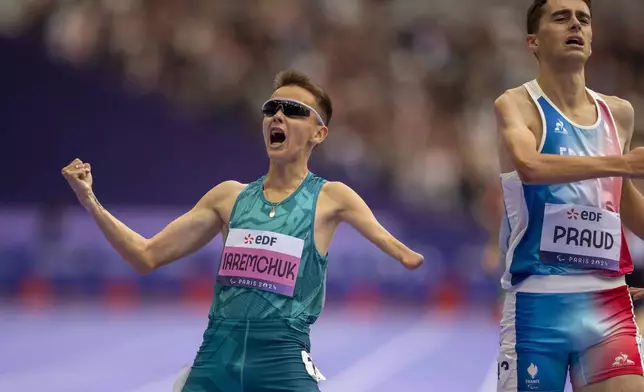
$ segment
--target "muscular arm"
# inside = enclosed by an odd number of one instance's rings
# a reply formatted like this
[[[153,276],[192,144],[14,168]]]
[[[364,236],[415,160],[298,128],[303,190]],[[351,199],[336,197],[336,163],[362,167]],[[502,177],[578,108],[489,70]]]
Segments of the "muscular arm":
[[[325,186],[324,190],[335,205],[336,217],[339,222],[346,222],[381,250],[400,262],[405,267],[409,269],[414,269],[420,266],[423,261],[423,256],[411,250],[398,240],[391,234],[379,223],[371,210],[365,202],[358,194],[345,184],[338,182],[329,182]]]
[[[90,197],[91,201],[86,207],[93,217],[106,238],[119,254],[139,273],[146,273],[192,253],[202,247],[215,237],[220,231],[224,222],[218,209],[240,183],[224,182],[211,190],[188,212],[174,220],[161,231],[150,239],[146,239],[128,227],[112,215],[98,203],[93,193]]]
[[[495,111],[499,130],[502,143],[511,162],[523,182],[527,184],[552,184],[574,182],[596,178],[632,175],[631,170],[625,157],[621,156],[588,157],[582,156],[565,156],[538,153],[536,140],[534,134],[528,127],[524,117],[517,104],[517,93],[506,92],[495,101]]]
[[[624,178],[622,189],[621,210],[621,217],[624,224],[631,232],[640,238],[644,239],[644,197],[629,178]],[[618,127],[621,131],[621,135],[625,138],[625,144],[624,153],[630,151],[630,147],[634,130],[634,110],[631,104],[627,101],[614,97],[604,97],[610,107]]]

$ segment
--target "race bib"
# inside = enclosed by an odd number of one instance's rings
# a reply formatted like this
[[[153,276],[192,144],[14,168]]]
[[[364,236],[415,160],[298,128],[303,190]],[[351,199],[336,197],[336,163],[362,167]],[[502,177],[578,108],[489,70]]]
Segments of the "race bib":
[[[217,278],[218,283],[228,286],[252,288],[284,295],[292,297],[294,291],[304,246],[304,240],[294,237],[268,231],[237,229],[231,229],[229,233],[224,247]]]
[[[543,261],[564,264],[568,266],[579,268],[619,271],[619,263],[621,251],[621,222],[619,214],[599,208],[565,204],[546,204],[545,208],[540,247],[540,256]]]

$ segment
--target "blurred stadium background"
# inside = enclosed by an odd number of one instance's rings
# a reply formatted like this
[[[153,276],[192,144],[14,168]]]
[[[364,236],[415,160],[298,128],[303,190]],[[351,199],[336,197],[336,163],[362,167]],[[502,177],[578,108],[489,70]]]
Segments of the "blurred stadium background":
[[[427,258],[422,269],[408,273],[347,227],[342,227],[331,247],[326,310],[313,330],[313,358],[329,380],[321,384],[322,391],[493,391],[496,377],[497,315],[499,267],[495,246],[500,212],[492,103],[499,94],[536,76],[536,62],[524,49],[524,15],[530,1],[417,0],[1,0],[0,9],[0,237],[0,391],[168,392],[180,367],[191,362],[204,331],[221,244],[220,237],[195,254],[146,276],[137,275],[109,246],[60,176],[60,169],[76,156],[92,164],[96,194],[103,205],[132,228],[149,237],[191,206],[211,187],[224,180],[251,181],[265,172],[267,164],[259,131],[261,104],[270,93],[274,73],[289,67],[307,72],[330,92],[336,108],[328,140],[312,157],[311,168],[315,173],[348,183],[362,195],[388,229]],[[587,80],[592,89],[630,99],[637,112],[636,144],[640,146],[644,130],[644,3],[627,0],[594,3],[595,39]],[[644,252],[640,241],[630,238],[638,264]]]

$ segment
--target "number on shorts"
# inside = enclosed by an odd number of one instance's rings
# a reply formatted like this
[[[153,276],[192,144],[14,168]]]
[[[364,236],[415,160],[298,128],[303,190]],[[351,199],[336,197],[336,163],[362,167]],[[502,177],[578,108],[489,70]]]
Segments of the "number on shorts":
[[[316,367],[312,359],[309,354],[305,351],[301,351],[302,357],[302,359],[305,365],[308,374],[318,382],[321,380],[326,380],[326,379],[322,374]]]
[[[507,361],[503,361],[499,363],[497,363],[497,376],[499,381],[501,379],[500,374],[501,376],[501,369],[505,370],[503,371],[508,371],[509,369],[509,364]]]

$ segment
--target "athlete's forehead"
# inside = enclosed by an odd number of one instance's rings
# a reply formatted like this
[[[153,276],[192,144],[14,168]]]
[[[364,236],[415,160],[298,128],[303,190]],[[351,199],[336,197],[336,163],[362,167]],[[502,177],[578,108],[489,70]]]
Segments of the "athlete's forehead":
[[[548,0],[544,6],[542,12],[542,16],[549,16],[556,13],[562,13],[566,12],[575,14],[580,12],[585,14],[590,15],[590,10],[587,3],[583,0]]]
[[[289,85],[278,88],[272,95],[271,98],[279,97],[280,98],[287,98],[296,100],[306,104],[314,108],[319,111],[315,96],[312,93],[305,89],[296,85]]]

